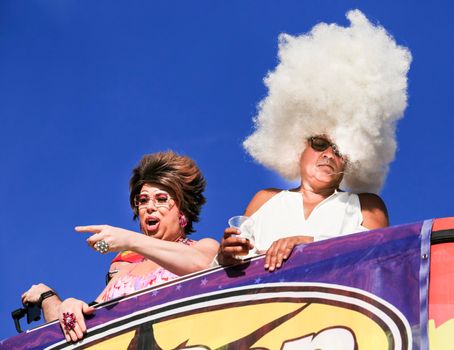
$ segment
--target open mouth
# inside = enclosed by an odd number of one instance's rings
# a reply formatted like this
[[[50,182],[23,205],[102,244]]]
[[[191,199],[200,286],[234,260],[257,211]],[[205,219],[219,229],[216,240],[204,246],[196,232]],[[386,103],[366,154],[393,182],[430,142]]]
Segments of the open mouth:
[[[158,229],[160,220],[154,217],[150,217],[145,220],[145,222],[147,231],[153,231]]]

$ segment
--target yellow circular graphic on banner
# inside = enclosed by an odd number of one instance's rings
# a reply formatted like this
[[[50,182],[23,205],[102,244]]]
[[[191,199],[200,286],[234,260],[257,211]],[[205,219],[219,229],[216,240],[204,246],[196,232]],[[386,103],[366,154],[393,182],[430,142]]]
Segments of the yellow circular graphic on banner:
[[[369,293],[353,288],[335,285],[311,283],[299,283],[295,282],[257,285],[237,288],[224,291],[196,296],[169,304],[162,308],[145,314],[139,320],[136,314],[132,326],[128,327],[126,321],[122,319],[122,326],[117,328],[113,325],[110,330],[106,331],[104,340],[97,343],[94,349],[114,348],[116,343],[133,347],[139,344],[147,348],[158,349],[242,349],[355,350],[412,349],[411,331],[407,320],[395,307],[383,300]]]

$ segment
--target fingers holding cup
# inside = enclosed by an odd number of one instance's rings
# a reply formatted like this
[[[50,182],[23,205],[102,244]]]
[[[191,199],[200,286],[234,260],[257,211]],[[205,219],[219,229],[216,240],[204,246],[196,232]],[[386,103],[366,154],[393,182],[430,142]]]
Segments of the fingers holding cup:
[[[236,247],[237,255],[234,257],[241,260],[249,256],[249,251],[254,248],[254,220],[247,216],[242,215],[231,217],[228,221],[230,228],[238,231],[233,237],[236,241],[240,243],[241,247]]]

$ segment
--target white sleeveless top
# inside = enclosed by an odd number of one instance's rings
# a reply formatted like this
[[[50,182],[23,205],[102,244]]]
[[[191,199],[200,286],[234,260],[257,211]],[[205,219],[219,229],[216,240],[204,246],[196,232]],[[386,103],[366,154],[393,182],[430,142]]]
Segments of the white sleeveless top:
[[[357,194],[336,191],[329,197],[324,200],[315,207],[307,220],[304,216],[304,207],[302,194],[298,192],[291,192],[287,190],[283,190],[271,198],[258,209],[251,217],[253,220],[253,232],[255,240],[255,248],[261,251],[269,248],[273,242],[281,238],[300,235],[313,236],[315,241],[367,230],[367,228],[361,226],[363,219],[359,198]]]

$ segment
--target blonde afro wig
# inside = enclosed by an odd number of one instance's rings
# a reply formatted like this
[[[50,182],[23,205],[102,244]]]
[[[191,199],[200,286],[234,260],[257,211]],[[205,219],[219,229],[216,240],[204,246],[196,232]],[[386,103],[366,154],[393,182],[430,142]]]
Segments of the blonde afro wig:
[[[256,161],[276,171],[289,180],[299,179],[299,158],[306,145],[306,139],[315,135],[328,135],[342,153],[348,157],[348,167],[341,186],[354,192],[378,192],[383,185],[390,163],[394,158],[396,150],[395,130],[397,121],[402,117],[407,104],[407,73],[412,59],[410,51],[405,47],[397,45],[392,36],[381,26],[373,26],[359,9],[346,13],[351,25],[347,27],[323,23],[316,25],[309,33],[297,36],[283,34],[279,35],[279,63],[274,71],[268,73],[264,81],[269,93],[258,105],[258,115],[254,118],[255,130],[244,142],[245,149]]]

